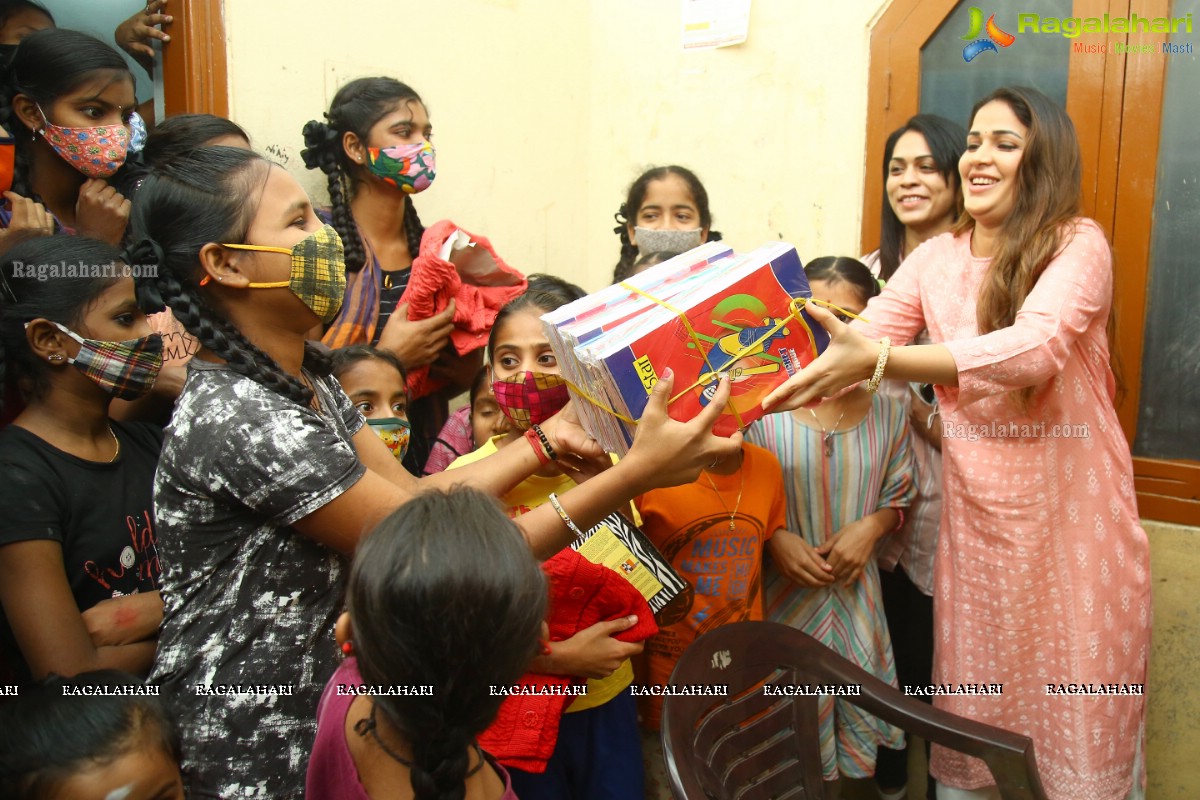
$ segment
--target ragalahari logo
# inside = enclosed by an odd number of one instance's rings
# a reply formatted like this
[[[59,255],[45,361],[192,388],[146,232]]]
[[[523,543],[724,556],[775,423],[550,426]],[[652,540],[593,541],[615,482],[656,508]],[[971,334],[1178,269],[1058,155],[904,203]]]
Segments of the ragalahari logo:
[[[986,51],[998,52],[997,45],[1006,48],[1013,44],[1015,36],[1003,31],[996,25],[994,13],[988,18],[985,26],[983,22],[983,13],[978,7],[970,7],[969,12],[969,32],[960,39],[970,41],[963,49],[964,60],[969,63],[976,57]],[[981,38],[980,34],[986,30],[987,37]]]

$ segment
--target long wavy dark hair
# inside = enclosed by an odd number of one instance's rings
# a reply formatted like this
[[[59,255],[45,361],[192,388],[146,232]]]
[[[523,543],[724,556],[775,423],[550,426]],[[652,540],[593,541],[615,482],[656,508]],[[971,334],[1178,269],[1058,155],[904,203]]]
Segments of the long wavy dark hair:
[[[345,133],[354,132],[365,145],[371,128],[400,103],[413,102],[425,104],[415,90],[400,81],[385,76],[355,79],[339,89],[325,114],[326,122],[310,121],[303,128],[305,150],[301,154],[307,169],[319,169],[327,176],[333,226],[342,238],[348,272],[356,272],[364,268],[366,256],[364,246],[350,208],[355,189],[353,179],[355,165],[346,154],[342,142]],[[411,196],[406,195],[403,221],[410,257],[416,258],[424,230]]]

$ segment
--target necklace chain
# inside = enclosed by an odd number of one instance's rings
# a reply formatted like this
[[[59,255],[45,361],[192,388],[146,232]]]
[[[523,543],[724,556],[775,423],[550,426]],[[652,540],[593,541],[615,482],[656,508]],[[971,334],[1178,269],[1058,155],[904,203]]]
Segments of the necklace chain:
[[[120,454],[120,442],[115,433],[110,423],[108,427],[109,431],[115,446],[115,450],[113,456],[109,460],[110,463],[115,462]]]
[[[745,480],[744,465],[744,460],[738,469],[740,478],[738,494],[733,511],[729,510],[728,506],[725,502],[721,492],[706,471],[702,471],[702,473],[717,496],[722,506],[729,515],[729,531],[735,530],[735,518],[742,500]]]
[[[833,444],[832,439],[833,435],[838,429],[846,413],[846,409],[844,406],[842,412],[831,430],[826,430],[824,426],[812,408],[808,409],[813,418],[821,429],[823,436],[822,440],[823,446],[823,452],[826,457],[832,456],[833,450]]]

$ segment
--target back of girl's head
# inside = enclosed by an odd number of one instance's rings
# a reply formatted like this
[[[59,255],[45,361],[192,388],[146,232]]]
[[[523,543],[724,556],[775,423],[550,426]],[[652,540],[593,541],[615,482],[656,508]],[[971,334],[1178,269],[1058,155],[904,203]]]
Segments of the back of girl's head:
[[[382,362],[396,369],[403,381],[407,381],[407,372],[402,363],[392,352],[367,345],[355,345],[332,350],[331,365],[333,375],[340,380],[343,375],[355,365],[364,361],[371,360]]]
[[[149,165],[159,164],[188,154],[221,138],[230,137],[240,138],[249,144],[249,137],[243,129],[231,120],[211,114],[182,114],[170,117],[156,124],[146,141],[142,156]]]
[[[129,257],[138,265],[157,264],[156,276],[138,282],[139,300],[148,311],[167,306],[183,327],[232,369],[303,405],[311,402],[312,390],[281,369],[273,359],[246,339],[237,328],[211,306],[199,284],[203,276],[199,253],[206,243],[243,243],[257,210],[257,202],[272,164],[252,151],[235,147],[202,147],[173,161],[159,165],[143,183],[132,203],[131,238],[135,243]],[[329,375],[329,356],[310,344],[306,349],[304,367],[317,374]]]
[[[886,140],[882,164],[883,184],[883,196],[881,212],[880,275],[885,281],[891,278],[899,265],[904,238],[904,225],[897,217],[889,201],[887,184],[892,158],[899,140],[906,132],[920,133],[926,141],[935,166],[948,188],[955,194],[955,217],[960,216],[962,209],[961,177],[958,168],[959,160],[965,150],[967,132],[962,126],[941,116],[930,114],[919,114],[910,118],[903,126],[892,132]]]
[[[364,683],[371,686],[400,685],[433,685],[433,696],[377,696],[377,709],[411,744],[413,753],[412,784],[417,800],[461,799],[468,763],[467,746],[493,721],[503,698],[491,695],[491,685],[512,685],[526,670],[537,649],[537,641],[547,606],[546,580],[522,535],[492,498],[473,490],[463,488],[422,494],[400,507],[359,544],[349,576],[347,596],[355,653]]]
[[[712,217],[707,191],[697,176],[689,169],[676,164],[648,169],[631,184],[625,201],[613,216],[618,224],[613,230],[621,240],[621,255],[616,270],[630,270],[639,253],[629,236],[629,227],[635,225],[638,212],[644,202],[650,183],[673,175],[681,178],[688,187],[699,214],[699,228],[709,230],[707,241],[718,241],[722,239],[722,234],[711,229]]]
[[[0,259],[0,331],[0,385],[13,380],[27,397],[39,397],[47,386],[45,365],[29,349],[24,324],[36,318],[44,318],[75,330],[92,302],[118,279],[114,270],[111,277],[67,277],[52,273],[67,265],[82,265],[88,269],[76,269],[77,274],[106,274],[104,268],[122,261],[122,255],[110,244],[79,236],[56,235],[27,240],[12,247]]]
[[[10,800],[31,800],[53,796],[57,786],[78,772],[107,764],[124,755],[156,747],[176,762],[180,755],[179,737],[157,697],[144,695],[84,694],[79,687],[131,687],[143,685],[136,676],[115,670],[102,670],[65,678],[54,676],[33,687],[22,687],[20,695],[0,707],[0,796]]]
[[[809,261],[804,268],[809,282],[820,281],[832,284],[837,283],[847,283],[853,287],[864,306],[873,297],[880,293],[880,286],[868,267],[858,260],[848,257],[826,256]]]
[[[563,299],[559,306],[586,296],[587,292],[581,287],[562,278],[553,275],[542,273],[535,273],[527,276],[527,291],[557,295]]]
[[[15,96],[20,93],[35,101],[45,113],[56,99],[80,86],[93,73],[100,70],[124,71],[133,80],[127,64],[118,52],[100,40],[83,33],[67,29],[50,28],[31,33],[21,41],[9,64],[7,85],[0,97],[0,122],[16,140],[17,146],[13,191],[25,195],[31,194],[28,183],[29,155],[27,128],[17,117],[12,105]]]
[[[544,280],[539,281],[536,289],[532,279],[527,291],[507,303],[497,314],[489,334],[488,353],[494,353],[499,341],[500,332],[508,319],[521,312],[532,312],[539,316],[557,309],[586,295],[579,286],[555,278],[552,282]],[[547,279],[552,276],[540,276]]]
[[[343,138],[346,133],[354,133],[365,146],[372,127],[400,104],[412,102],[424,104],[417,92],[406,84],[389,77],[372,77],[353,80],[339,89],[325,114],[326,122],[310,121],[303,128],[305,147],[302,156],[307,169],[319,169],[327,175],[333,224],[343,241],[347,270],[360,271],[365,263],[366,254],[351,213],[350,204],[354,192],[351,177],[358,166],[349,159],[343,146]],[[405,224],[410,255],[417,255],[423,229],[411,199],[406,199]]]

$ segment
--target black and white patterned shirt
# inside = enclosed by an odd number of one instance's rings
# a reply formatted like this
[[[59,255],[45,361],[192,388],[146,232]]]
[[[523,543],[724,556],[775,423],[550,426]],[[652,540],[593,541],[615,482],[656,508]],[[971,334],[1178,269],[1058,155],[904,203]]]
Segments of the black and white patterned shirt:
[[[350,440],[364,420],[333,378],[312,378],[322,412],[304,407],[223,366],[193,359],[164,442],[154,492],[163,574],[164,617],[151,682],[157,684],[182,733],[184,774],[189,797],[301,798],[307,762],[316,733],[316,708],[322,689],[338,665],[332,630],[342,606],[345,558],[289,527],[348,490],[365,472]],[[281,686],[292,688],[292,694],[232,693],[231,688]]]

